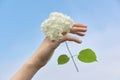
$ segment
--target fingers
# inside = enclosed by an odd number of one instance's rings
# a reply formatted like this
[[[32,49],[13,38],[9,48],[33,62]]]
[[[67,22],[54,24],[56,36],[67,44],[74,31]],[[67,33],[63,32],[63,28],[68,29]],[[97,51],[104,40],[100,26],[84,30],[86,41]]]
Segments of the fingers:
[[[83,24],[75,23],[77,24],[74,24],[70,31],[71,33],[76,34],[80,36],[84,36],[86,31],[87,31],[87,26]]]
[[[77,43],[82,43],[82,41],[75,37],[69,36],[68,36],[65,38],[69,41],[73,41]]]
[[[78,23],[76,23],[72,25],[74,26],[72,27],[82,27],[87,28],[87,25]]]
[[[84,36],[86,31],[87,31],[87,26],[83,24],[75,23],[77,24],[74,24],[70,31],[70,33],[79,35],[80,36]],[[82,41],[75,37],[73,37],[69,35],[65,32],[63,32],[63,36],[64,35],[60,41],[59,39],[60,42],[69,41],[73,41],[77,43],[82,43]]]
[[[71,33],[78,32],[78,31],[81,32],[86,32],[87,30],[87,28],[83,27],[73,27],[71,31]]]
[[[75,32],[77,33],[73,33],[78,35],[81,36],[85,36],[85,33],[83,32]]]

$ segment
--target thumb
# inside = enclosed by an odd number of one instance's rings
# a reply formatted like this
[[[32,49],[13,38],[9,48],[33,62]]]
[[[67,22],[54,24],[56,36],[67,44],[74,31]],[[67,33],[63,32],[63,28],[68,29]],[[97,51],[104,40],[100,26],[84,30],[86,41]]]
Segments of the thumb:
[[[83,42],[79,39],[75,37],[69,36],[71,35],[67,35],[64,37],[64,41],[68,41],[66,40],[71,41],[73,41],[77,43],[81,43]]]

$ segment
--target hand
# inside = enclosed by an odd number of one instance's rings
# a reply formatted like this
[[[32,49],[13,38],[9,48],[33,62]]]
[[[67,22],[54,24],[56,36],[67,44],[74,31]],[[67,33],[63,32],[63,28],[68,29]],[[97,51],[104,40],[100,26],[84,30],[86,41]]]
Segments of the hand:
[[[82,43],[82,40],[81,40],[77,38],[72,36],[65,32],[63,32],[63,37],[59,40],[54,42],[50,41],[47,37],[45,38],[44,43],[49,44],[50,44],[51,48],[54,50],[56,47],[57,49],[57,46],[61,43],[65,41],[73,41],[77,43]],[[83,24],[75,23],[70,30],[70,33],[75,34],[79,36],[85,36],[85,32],[87,31],[87,26]]]
[[[63,33],[64,36],[58,41],[53,42],[49,39],[46,37],[42,43],[38,48],[31,58],[26,62],[23,66],[12,78],[12,80],[31,80],[31,79],[38,70],[46,64],[52,55],[55,49],[59,44],[65,41],[73,41],[79,43],[83,42],[82,41],[75,37],[73,37],[67,34],[68,33]],[[87,29],[86,25],[75,23],[77,24],[74,24],[70,31],[70,33],[75,34],[77,34],[79,36],[84,36],[86,31],[87,31]]]
[[[75,34],[77,34],[79,36],[84,36],[86,31],[87,31],[87,26],[83,24],[75,23],[72,28],[71,27],[70,33]],[[79,43],[83,42],[82,41],[75,37],[73,37],[67,34],[68,33],[63,33],[63,35],[64,35],[60,41],[61,42],[67,41],[67,40],[69,41],[73,41]]]

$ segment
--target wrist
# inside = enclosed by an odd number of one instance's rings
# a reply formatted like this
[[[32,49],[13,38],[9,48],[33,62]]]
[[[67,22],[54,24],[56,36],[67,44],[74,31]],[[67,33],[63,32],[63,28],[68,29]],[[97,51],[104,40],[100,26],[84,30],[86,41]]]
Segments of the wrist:
[[[57,47],[57,45],[58,47],[61,42],[62,41],[52,41],[48,38],[46,37],[44,41],[45,44],[43,45],[48,45],[49,48],[53,50],[55,50]]]
[[[38,69],[44,66],[48,61],[52,55],[54,51],[60,43],[60,42],[57,41],[53,42],[47,38],[45,38],[41,45],[40,45],[33,56],[29,59],[27,63],[28,65],[32,65]]]

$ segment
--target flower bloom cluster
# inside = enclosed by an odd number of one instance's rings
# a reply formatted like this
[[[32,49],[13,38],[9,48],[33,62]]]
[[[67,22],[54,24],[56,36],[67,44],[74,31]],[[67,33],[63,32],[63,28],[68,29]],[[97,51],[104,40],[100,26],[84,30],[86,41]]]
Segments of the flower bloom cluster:
[[[65,32],[69,32],[73,24],[73,20],[68,16],[61,13],[56,12],[52,12],[49,16],[49,18],[44,21],[41,25],[41,28],[44,34],[51,40],[52,40],[56,41],[60,39],[63,35],[62,33]]]

